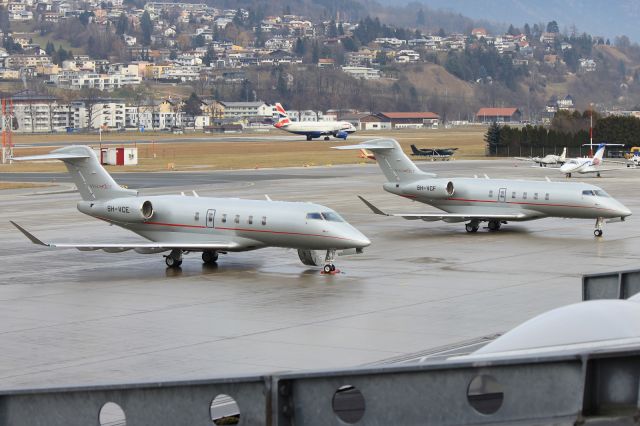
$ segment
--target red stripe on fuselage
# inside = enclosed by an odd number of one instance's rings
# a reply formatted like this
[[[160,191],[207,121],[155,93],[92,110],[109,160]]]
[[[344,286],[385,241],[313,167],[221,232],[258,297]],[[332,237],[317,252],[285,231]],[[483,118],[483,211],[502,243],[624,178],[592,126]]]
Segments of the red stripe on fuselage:
[[[592,206],[568,205],[561,204],[543,203],[519,202],[506,201],[488,200],[480,200],[457,198],[449,198],[445,200],[452,201],[470,202],[489,203],[516,204],[519,205],[544,206],[555,207],[578,208],[587,208],[594,209],[612,211],[616,210],[604,208]]]
[[[233,231],[251,232],[266,233],[284,235],[294,235],[314,237],[329,238],[337,239],[342,240],[349,240],[351,239],[336,236],[315,234],[301,233],[280,231],[264,230],[260,229],[238,228],[234,228],[220,227],[216,226],[216,227],[210,229]],[[145,224],[161,226],[177,227],[198,228],[208,228],[205,226],[195,225],[177,224],[157,222],[142,222]]]

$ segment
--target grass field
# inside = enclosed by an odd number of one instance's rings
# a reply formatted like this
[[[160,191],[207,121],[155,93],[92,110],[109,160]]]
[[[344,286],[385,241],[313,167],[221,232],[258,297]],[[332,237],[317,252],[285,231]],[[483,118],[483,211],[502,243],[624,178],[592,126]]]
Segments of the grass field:
[[[345,142],[332,139],[328,142],[322,141],[244,141],[240,142],[214,141],[147,144],[138,144],[139,164],[136,166],[121,167],[111,166],[106,168],[111,171],[158,171],[170,169],[179,171],[198,170],[222,170],[285,167],[321,166],[341,164],[355,164],[364,162],[357,151],[339,151],[330,148],[334,146],[360,143],[361,139],[350,139]],[[410,152],[409,144],[415,144],[420,147],[458,147],[456,158],[484,158],[484,127],[473,128],[453,129],[358,132],[359,136],[378,138],[392,137],[398,140],[406,152]],[[97,147],[97,135],[47,135],[43,136],[25,135],[14,135],[14,143],[25,144],[32,142],[52,141],[73,143],[79,140],[85,141],[95,137]],[[65,170],[60,162],[36,162],[0,165],[1,172],[53,171],[61,171]],[[49,152],[51,148],[35,147],[20,147],[15,150],[15,156],[35,155]],[[114,140],[132,142],[136,140],[136,135],[124,134],[113,134]],[[183,136],[190,138],[201,136],[209,138],[217,136],[198,134],[188,134]],[[177,136],[163,134],[153,138],[159,140]],[[150,139],[149,135],[145,133],[143,138]],[[278,135],[274,131],[269,135]]]
[[[14,182],[4,182],[0,181],[0,190],[13,189],[20,189],[31,188],[46,187],[50,186],[50,185],[42,183],[36,183]]]

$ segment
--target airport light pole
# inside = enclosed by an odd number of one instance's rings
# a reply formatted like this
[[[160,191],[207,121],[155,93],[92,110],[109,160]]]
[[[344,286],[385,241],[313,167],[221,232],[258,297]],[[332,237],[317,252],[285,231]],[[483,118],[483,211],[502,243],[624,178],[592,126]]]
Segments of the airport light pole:
[[[590,103],[590,133],[589,131],[590,138],[590,142],[589,146],[590,146],[589,152],[589,156],[593,158],[593,103]]]

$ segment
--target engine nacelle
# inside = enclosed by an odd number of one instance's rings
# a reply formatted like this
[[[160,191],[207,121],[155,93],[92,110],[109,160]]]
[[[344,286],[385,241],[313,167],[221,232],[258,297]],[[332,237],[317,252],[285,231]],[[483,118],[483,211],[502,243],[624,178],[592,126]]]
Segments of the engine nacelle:
[[[410,183],[398,184],[392,182],[384,183],[383,188],[387,191],[399,195],[403,195],[416,196],[420,198],[431,199],[446,199],[455,195],[455,185],[453,181],[446,179],[429,179]]]
[[[346,140],[347,136],[348,136],[348,132],[344,131],[340,131],[335,134],[336,139],[337,138],[340,138]]]
[[[151,201],[136,197],[130,198],[119,198],[111,200],[94,202],[90,201],[82,201],[78,203],[77,207],[79,211],[88,215],[118,222],[137,223],[145,222],[152,218],[154,214],[154,210]]]

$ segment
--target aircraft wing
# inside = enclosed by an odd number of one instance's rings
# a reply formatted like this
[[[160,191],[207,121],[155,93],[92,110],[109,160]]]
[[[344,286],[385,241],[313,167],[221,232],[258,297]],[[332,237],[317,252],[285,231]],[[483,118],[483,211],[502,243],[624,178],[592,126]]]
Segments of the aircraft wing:
[[[206,243],[155,242],[145,243],[115,243],[97,244],[75,243],[47,243],[42,241],[13,221],[9,221],[33,243],[39,245],[54,248],[75,248],[81,251],[91,251],[102,250],[109,253],[114,253],[132,250],[142,254],[151,254],[174,249],[181,249],[185,251],[216,250],[235,250],[243,248],[240,244],[224,241],[218,242],[214,241]]]
[[[479,220],[522,220],[533,219],[535,216],[524,213],[524,212],[516,214],[484,214],[466,213],[462,214],[458,213],[405,213],[389,214],[382,211],[362,197],[358,196],[375,214],[396,217],[401,217],[408,220],[439,221],[452,222],[462,222],[469,221],[474,219]]]

